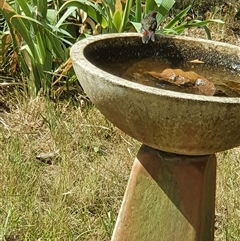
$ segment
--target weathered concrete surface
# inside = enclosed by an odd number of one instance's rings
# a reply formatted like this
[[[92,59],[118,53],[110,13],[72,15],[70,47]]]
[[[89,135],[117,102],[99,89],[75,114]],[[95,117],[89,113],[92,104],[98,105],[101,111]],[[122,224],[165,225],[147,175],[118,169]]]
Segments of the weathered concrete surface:
[[[123,79],[106,72],[96,67],[93,63],[98,60],[107,61],[124,56],[126,58],[135,58],[165,54],[170,58],[190,60],[197,58],[212,65],[219,65],[234,69],[240,70],[240,48],[229,44],[199,39],[183,37],[157,37],[155,43],[142,45],[141,35],[132,33],[128,34],[123,34],[116,34],[96,36],[82,40],[73,46],[71,50],[71,56],[74,68],[80,83],[91,100],[96,106],[111,122],[130,136],[147,145],[160,150],[173,153],[189,155],[200,155],[211,154],[231,148],[240,145],[240,98],[205,96],[175,92],[152,87],[146,86]]]
[[[215,155],[210,155],[198,157],[183,156],[171,154],[155,150],[143,145],[140,150],[133,166],[125,195],[115,228],[112,241],[209,241],[213,241],[214,229],[215,191],[216,169],[216,160]]]

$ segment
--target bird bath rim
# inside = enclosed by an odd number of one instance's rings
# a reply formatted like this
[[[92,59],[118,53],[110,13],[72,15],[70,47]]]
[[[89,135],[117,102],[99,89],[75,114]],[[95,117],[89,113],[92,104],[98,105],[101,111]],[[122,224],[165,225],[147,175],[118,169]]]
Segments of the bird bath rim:
[[[240,97],[231,97],[209,96],[193,94],[180,92],[171,90],[167,90],[159,88],[148,86],[139,83],[133,82],[128,80],[117,76],[103,70],[99,68],[90,62],[85,56],[78,56],[73,53],[82,53],[87,46],[96,42],[109,39],[120,38],[124,37],[125,38],[129,37],[130,38],[134,37],[139,38],[143,36],[138,33],[118,33],[116,34],[105,34],[93,36],[84,39],[78,42],[81,44],[75,45],[71,48],[70,53],[72,61],[80,64],[84,62],[84,69],[91,72],[92,74],[96,74],[100,77],[102,77],[111,82],[117,85],[126,87],[132,89],[137,89],[142,92],[151,93],[155,95],[166,96],[174,98],[188,99],[190,100],[211,102],[224,103],[240,103]],[[182,40],[193,41],[200,41],[203,43],[212,43],[217,45],[228,48],[236,48],[239,52],[240,47],[226,43],[203,39],[184,36],[163,36],[163,38],[169,38]],[[239,54],[240,57],[240,51]]]
[[[240,127],[240,97],[228,97],[208,96],[185,93],[148,86],[133,82],[116,76],[97,67],[100,61],[114,61],[118,57],[122,61],[127,58],[140,58],[154,54],[165,54],[178,60],[178,56],[186,60],[190,60],[197,57],[207,63],[214,66],[223,66],[231,69],[240,68],[240,48],[233,45],[206,40],[187,37],[178,37],[156,36],[156,43],[142,44],[141,35],[136,33],[124,33],[122,34],[110,34],[94,36],[80,41],[73,46],[70,53],[74,69],[80,83],[89,98],[107,119],[127,134],[142,143],[153,148],[167,152],[185,155],[206,155],[233,148],[240,145],[240,135],[238,131]]]

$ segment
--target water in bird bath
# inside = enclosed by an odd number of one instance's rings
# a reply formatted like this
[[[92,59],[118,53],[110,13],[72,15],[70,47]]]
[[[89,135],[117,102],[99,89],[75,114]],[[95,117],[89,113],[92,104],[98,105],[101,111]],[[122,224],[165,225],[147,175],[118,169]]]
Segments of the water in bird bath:
[[[188,62],[175,61],[171,61],[157,56],[140,59],[132,59],[126,60],[119,62],[108,62],[101,61],[101,63],[97,63],[98,67],[117,76],[124,78],[128,80],[140,83],[146,85],[165,89],[189,93],[211,95],[217,96],[236,97],[240,97],[240,72],[222,67],[213,67],[202,62],[197,60],[188,61]],[[206,86],[206,89],[202,91],[194,86],[197,83],[185,82],[182,84],[176,84],[176,81],[166,81],[161,74],[166,72],[166,70],[172,71],[176,75],[181,70],[185,72],[189,73],[189,71],[193,71],[196,74],[201,78],[207,79],[214,87],[214,91],[209,93],[208,86]],[[191,75],[194,74],[190,72]]]

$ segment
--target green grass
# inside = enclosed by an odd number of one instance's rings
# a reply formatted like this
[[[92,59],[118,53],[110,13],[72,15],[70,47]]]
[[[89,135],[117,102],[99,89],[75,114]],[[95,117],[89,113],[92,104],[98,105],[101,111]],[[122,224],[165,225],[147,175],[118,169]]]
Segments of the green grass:
[[[0,184],[0,240],[13,241],[30,240],[110,240],[113,228],[122,199],[132,163],[140,144],[127,136],[106,120],[96,108],[85,101],[81,107],[69,101],[55,103],[42,98],[31,99],[15,97],[18,101],[12,102],[10,113],[0,113]],[[215,241],[231,241],[240,240],[240,202],[239,198],[240,188],[240,149],[236,149],[218,154],[216,220]],[[38,154],[50,152],[60,150],[47,164],[36,159]]]

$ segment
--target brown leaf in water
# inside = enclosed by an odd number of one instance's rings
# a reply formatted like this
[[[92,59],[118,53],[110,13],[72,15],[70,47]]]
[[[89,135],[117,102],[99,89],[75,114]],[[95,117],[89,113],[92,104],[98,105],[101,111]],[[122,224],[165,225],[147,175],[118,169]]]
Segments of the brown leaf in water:
[[[216,90],[214,84],[205,78],[199,75],[193,71],[186,71],[186,72],[180,69],[171,69],[169,68],[160,73],[152,71],[147,73],[156,79],[156,80],[161,81],[167,82],[172,85],[175,85],[181,87],[187,88],[188,91],[189,89],[191,93],[200,94],[211,96],[215,94]]]

